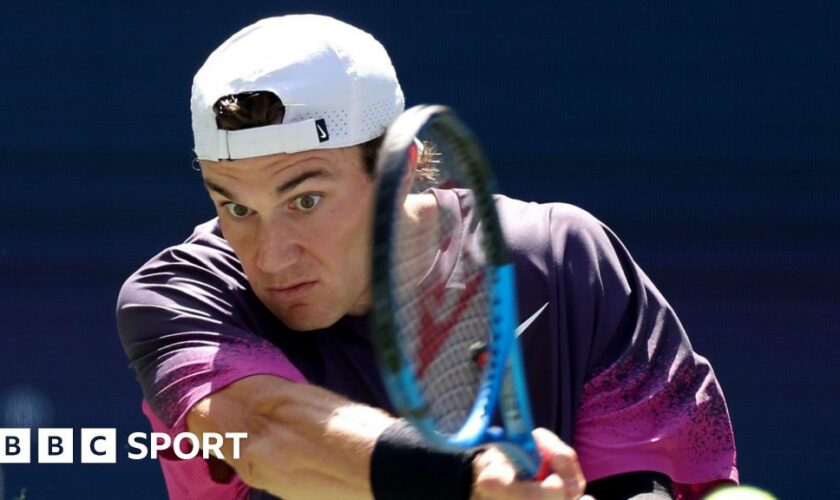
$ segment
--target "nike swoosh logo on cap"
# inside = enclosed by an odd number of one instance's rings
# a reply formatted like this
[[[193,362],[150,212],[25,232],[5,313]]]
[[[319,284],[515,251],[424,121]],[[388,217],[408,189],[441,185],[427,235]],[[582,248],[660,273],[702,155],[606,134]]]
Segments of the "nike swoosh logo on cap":
[[[320,124],[316,124],[316,126],[318,133],[320,139],[324,139],[328,136],[326,136],[326,132],[321,128]]]
[[[515,335],[518,337],[530,326],[545,309],[548,305],[548,301],[544,305],[527,319],[520,324],[515,330]]]

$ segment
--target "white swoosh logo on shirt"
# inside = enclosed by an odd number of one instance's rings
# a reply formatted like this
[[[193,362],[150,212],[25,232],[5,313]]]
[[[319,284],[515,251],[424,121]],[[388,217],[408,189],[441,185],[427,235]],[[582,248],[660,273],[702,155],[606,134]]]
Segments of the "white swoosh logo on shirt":
[[[547,301],[543,306],[527,319],[520,324],[515,330],[515,335],[518,337],[531,325],[544,310],[548,305]]]

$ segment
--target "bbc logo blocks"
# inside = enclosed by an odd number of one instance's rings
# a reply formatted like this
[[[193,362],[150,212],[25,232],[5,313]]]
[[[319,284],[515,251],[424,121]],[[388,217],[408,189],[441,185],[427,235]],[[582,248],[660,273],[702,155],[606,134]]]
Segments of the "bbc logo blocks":
[[[112,464],[116,463],[116,450],[117,444],[116,433],[116,429],[87,429],[83,428],[81,431],[81,441],[80,446],[82,463],[89,463]]]
[[[73,446],[74,442],[73,435],[73,429],[38,429],[38,461],[41,463],[73,463]]]
[[[0,463],[30,463],[30,430],[27,428],[5,428],[0,430]]]
[[[36,444],[37,458],[33,456],[33,443],[30,428],[2,428],[0,432],[0,464],[25,463],[33,462],[67,464],[74,462],[74,429],[68,428],[45,428],[37,429],[37,439]],[[82,428],[80,434],[79,446],[81,463],[89,463],[112,464],[116,463],[116,450],[117,442],[116,429],[90,429]]]
[[[80,463],[117,464],[117,431],[113,428],[81,428],[78,436],[72,428],[0,428],[0,464],[27,463],[35,462],[39,463],[70,464],[74,463],[76,442],[77,437]],[[244,432],[212,433],[208,432],[196,435],[186,431],[173,435],[161,432],[134,432],[128,435],[125,447],[128,451],[125,458],[132,460],[156,459],[161,451],[170,450],[180,459],[188,460],[201,455],[205,460],[212,456],[224,460],[226,452],[234,459],[239,459],[242,443],[249,435]],[[37,436],[33,444],[33,433]],[[222,451],[224,445],[228,451]]]

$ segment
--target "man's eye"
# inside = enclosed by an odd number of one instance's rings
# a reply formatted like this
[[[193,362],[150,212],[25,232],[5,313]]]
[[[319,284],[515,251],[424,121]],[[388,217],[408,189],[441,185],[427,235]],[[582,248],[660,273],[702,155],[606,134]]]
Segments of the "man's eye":
[[[224,207],[231,216],[238,219],[244,218],[251,214],[252,211],[246,206],[231,202],[224,204]]]
[[[294,199],[292,203],[295,209],[303,211],[309,211],[313,209],[317,206],[321,199],[323,195],[313,194],[304,194]]]

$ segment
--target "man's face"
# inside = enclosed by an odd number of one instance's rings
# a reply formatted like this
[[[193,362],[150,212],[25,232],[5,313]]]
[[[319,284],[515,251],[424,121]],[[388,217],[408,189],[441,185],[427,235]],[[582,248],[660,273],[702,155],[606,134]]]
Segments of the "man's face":
[[[239,258],[253,290],[263,303],[289,327],[298,330],[311,330],[330,326],[346,314],[359,315],[366,313],[370,307],[369,269],[373,182],[363,170],[358,147],[309,151],[222,162],[201,161],[202,175],[218,213],[223,234]]]

